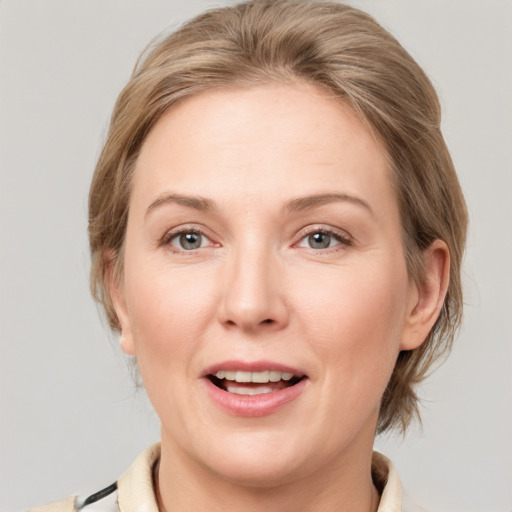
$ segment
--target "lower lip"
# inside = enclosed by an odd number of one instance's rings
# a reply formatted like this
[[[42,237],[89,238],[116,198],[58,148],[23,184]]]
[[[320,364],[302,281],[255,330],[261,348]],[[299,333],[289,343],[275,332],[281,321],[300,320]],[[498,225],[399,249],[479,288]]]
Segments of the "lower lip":
[[[304,378],[296,384],[278,391],[254,395],[241,395],[224,391],[211,382],[208,378],[204,378],[206,388],[210,396],[219,407],[229,413],[236,416],[255,417],[268,415],[276,412],[297,398],[304,390],[308,379]]]

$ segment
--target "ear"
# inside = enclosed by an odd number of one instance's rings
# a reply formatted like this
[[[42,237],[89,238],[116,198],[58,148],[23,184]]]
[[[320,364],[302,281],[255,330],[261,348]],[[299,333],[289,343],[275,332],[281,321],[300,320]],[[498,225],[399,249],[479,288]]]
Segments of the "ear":
[[[135,348],[129,316],[125,298],[124,287],[121,274],[115,270],[117,258],[113,251],[107,251],[104,256],[106,271],[106,279],[111,299],[120,327],[120,343],[121,349],[128,355],[135,356]]]
[[[399,350],[412,350],[418,347],[424,342],[439,316],[448,288],[450,273],[450,254],[446,243],[440,240],[435,240],[423,253],[425,272],[424,280],[420,283],[412,283],[405,328]]]

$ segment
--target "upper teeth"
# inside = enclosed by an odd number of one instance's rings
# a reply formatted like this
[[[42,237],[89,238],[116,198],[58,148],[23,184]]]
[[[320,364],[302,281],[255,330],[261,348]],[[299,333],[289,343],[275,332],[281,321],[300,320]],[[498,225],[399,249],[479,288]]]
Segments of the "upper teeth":
[[[294,375],[293,373],[276,371],[263,371],[259,372],[239,371],[225,371],[223,370],[216,372],[215,376],[219,379],[224,379],[244,383],[250,382],[257,383],[277,382],[281,380],[289,381]]]

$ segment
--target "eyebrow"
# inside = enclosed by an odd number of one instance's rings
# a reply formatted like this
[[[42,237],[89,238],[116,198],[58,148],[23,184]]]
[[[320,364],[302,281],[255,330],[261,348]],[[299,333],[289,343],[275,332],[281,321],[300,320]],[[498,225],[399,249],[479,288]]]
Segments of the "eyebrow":
[[[369,204],[359,197],[343,193],[325,193],[323,194],[309,195],[292,199],[286,202],[283,208],[283,212],[297,212],[312,209],[327,204],[337,202],[347,202],[364,207],[373,217],[375,215]],[[146,212],[146,216],[152,211],[162,205],[169,204],[177,204],[205,212],[211,212],[217,210],[217,206],[213,200],[199,196],[188,196],[176,194],[166,194],[159,197],[150,204]]]
[[[176,204],[202,211],[213,211],[217,209],[214,201],[200,196],[188,196],[176,194],[166,194],[159,197],[151,203],[148,207],[145,215],[147,216],[150,212],[163,205],[168,204]]]
[[[348,202],[362,207],[368,211],[372,216],[376,216],[369,204],[359,197],[343,193],[326,193],[324,194],[311,195],[292,199],[285,204],[283,208],[284,211],[295,212],[311,209],[327,204],[337,202]]]

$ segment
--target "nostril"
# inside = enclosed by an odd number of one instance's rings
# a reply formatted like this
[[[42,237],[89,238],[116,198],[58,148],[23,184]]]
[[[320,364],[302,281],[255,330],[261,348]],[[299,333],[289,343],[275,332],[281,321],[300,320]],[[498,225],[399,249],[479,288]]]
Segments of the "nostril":
[[[271,319],[266,319],[262,322],[268,324],[274,323],[273,322],[273,320]]]

